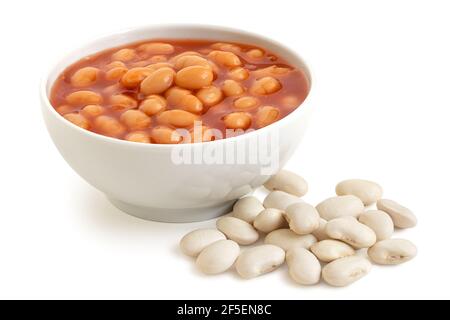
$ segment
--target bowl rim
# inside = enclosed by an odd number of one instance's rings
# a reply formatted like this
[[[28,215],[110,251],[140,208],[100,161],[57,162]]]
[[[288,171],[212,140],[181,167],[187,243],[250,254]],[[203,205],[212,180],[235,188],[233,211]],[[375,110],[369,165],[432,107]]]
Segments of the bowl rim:
[[[311,98],[311,94],[313,90],[313,78],[310,65],[294,50],[278,41],[263,35],[249,31],[220,25],[195,23],[167,23],[165,24],[143,25],[119,30],[103,34],[87,41],[82,46],[78,45],[59,57],[51,66],[41,80],[40,85],[40,92],[41,100],[50,113],[58,119],[65,125],[92,139],[100,140],[102,142],[119,144],[127,147],[151,148],[164,149],[193,147],[201,145],[217,145],[227,143],[233,143],[259,134],[260,135],[276,129],[289,121],[294,117],[306,112],[308,102]],[[253,130],[237,136],[210,141],[175,144],[164,144],[142,143],[125,140],[107,136],[90,131],[79,127],[67,120],[57,112],[51,103],[47,91],[51,73],[66,57],[70,56],[73,52],[87,48],[104,39],[112,37],[150,29],[178,29],[182,30],[187,28],[194,28],[224,32],[239,33],[248,37],[270,43],[293,56],[303,63],[309,83],[309,90],[305,100],[290,113],[283,118],[265,127]],[[201,37],[194,37],[191,39],[201,39]]]

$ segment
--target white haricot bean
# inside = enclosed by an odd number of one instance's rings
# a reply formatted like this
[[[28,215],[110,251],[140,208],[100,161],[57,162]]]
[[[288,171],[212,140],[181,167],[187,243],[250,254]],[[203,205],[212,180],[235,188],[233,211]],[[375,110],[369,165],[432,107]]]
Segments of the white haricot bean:
[[[360,222],[366,225],[374,231],[376,235],[378,241],[389,239],[392,235],[394,231],[394,224],[391,218],[388,214],[383,211],[379,210],[370,210],[361,214],[358,219]]]
[[[303,235],[312,233],[315,230],[319,228],[320,224],[320,218],[319,214],[315,208],[311,205],[306,203],[296,203],[289,206],[286,210],[285,217],[289,224],[291,230],[292,230],[298,234]]]
[[[288,206],[295,203],[304,202],[301,199],[288,193],[281,191],[273,191],[268,194],[263,203],[264,208],[274,208],[279,209],[285,211]]]
[[[340,241],[334,240],[330,240],[326,240],[320,241],[312,245],[310,249],[318,259],[324,262],[330,262],[343,257],[355,255],[355,251],[352,247],[345,243]]]
[[[322,218],[321,217],[319,224],[319,228],[313,231],[312,233],[318,240],[319,241],[327,239],[329,239],[329,238],[325,231],[325,227],[327,223],[327,221]]]
[[[241,253],[236,261],[235,267],[238,274],[242,277],[248,279],[253,278],[272,271],[282,265],[285,259],[285,253],[283,249],[274,245],[266,244],[251,248],[246,250]]]
[[[196,257],[205,248],[211,244],[217,241],[222,240],[226,240],[225,235],[216,229],[197,229],[185,235],[180,241],[180,247],[183,253],[189,256]]]
[[[344,216],[351,216],[358,217],[364,210],[364,205],[360,199],[355,196],[351,195],[347,195],[343,196],[332,197],[327,199],[318,204],[316,207],[321,217],[326,220],[330,220]]]
[[[234,204],[233,211],[233,216],[237,218],[245,221],[252,224],[253,222],[260,212],[264,210],[264,208],[262,204],[257,198],[252,196],[248,196],[240,199]]]
[[[259,237],[258,232],[254,229],[252,225],[245,221],[234,217],[224,217],[217,220],[216,227],[222,232],[230,239],[242,245],[248,245],[253,243],[257,241]]]
[[[321,267],[320,263],[316,257],[312,253],[306,249],[299,247],[291,249],[287,252],[286,257],[286,261],[288,265],[289,273],[292,279],[296,282],[302,285],[312,285],[317,283],[320,281],[321,271]]]
[[[304,196],[308,190],[308,185],[306,181],[300,176],[292,172],[285,170],[281,170],[275,175],[270,178],[264,185],[264,187],[271,191],[276,190],[284,191],[284,192],[300,197]]]
[[[365,225],[359,222],[355,219],[342,218],[338,218],[329,221],[326,225],[325,229],[328,236],[333,239],[340,240],[347,243],[356,248],[367,248],[372,246],[376,241],[376,235],[374,231]]]
[[[280,247],[287,251],[293,248],[300,247],[307,249],[309,249],[313,244],[317,242],[317,240],[312,234],[306,235],[299,235],[289,229],[280,229],[270,232],[265,238],[264,243],[268,244],[272,244]]]
[[[239,245],[235,242],[231,240],[220,240],[211,244],[204,249],[198,256],[196,262],[197,267],[205,274],[216,274],[224,272],[230,268],[234,263],[238,257],[240,252]]]
[[[284,212],[278,209],[274,208],[267,208],[262,211],[255,219],[253,222],[254,227],[258,230],[262,232],[267,233],[287,226],[287,222],[284,216]]]
[[[417,225],[417,219],[411,210],[403,206],[392,200],[385,199],[381,199],[377,201],[377,208],[389,214],[392,219],[396,228],[411,228]]]
[[[359,256],[350,256],[348,257],[340,258],[328,264],[323,268],[322,272],[322,276],[325,282],[333,286],[341,287],[349,285],[354,282],[360,279],[370,272],[371,268],[371,264],[369,260]]]
[[[415,245],[411,242],[407,240],[401,239],[389,239],[378,242],[367,251],[368,255],[373,262],[378,264],[387,265],[394,265],[403,263],[408,261],[414,258],[417,253],[417,249]]]
[[[337,184],[335,191],[338,196],[349,195],[353,195],[359,198],[365,205],[369,205],[374,203],[382,197],[382,190],[381,186],[374,182],[366,180],[358,179],[351,179],[349,180],[345,180]]]

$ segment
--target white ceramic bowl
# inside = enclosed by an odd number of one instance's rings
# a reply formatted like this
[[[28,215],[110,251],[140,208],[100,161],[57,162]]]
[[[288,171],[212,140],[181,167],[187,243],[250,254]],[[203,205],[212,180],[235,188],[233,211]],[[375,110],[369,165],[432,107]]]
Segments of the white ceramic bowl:
[[[93,133],[78,127],[67,121],[57,113],[50,103],[49,94],[52,86],[58,75],[68,66],[85,56],[109,48],[145,39],[205,39],[225,42],[230,41],[256,45],[267,49],[284,58],[296,67],[303,68],[310,80],[310,72],[301,58],[294,52],[271,39],[244,31],[215,26],[189,25],[163,25],[138,28],[100,38],[79,49],[72,52],[56,64],[42,82],[41,97],[43,114],[48,131],[61,154],[71,167],[90,184],[104,193],[116,207],[130,214],[145,219],[169,222],[188,222],[209,219],[228,212],[236,199],[250,192],[261,185],[290,158],[303,136],[309,116],[311,92],[302,105],[286,117],[264,128],[236,137],[205,143],[174,145],[142,144],[115,139]],[[231,161],[226,164],[216,163],[178,164],[173,162],[173,155],[182,152],[209,152],[213,149],[218,150],[225,150],[225,155],[232,159],[231,149],[237,145],[243,146],[247,153],[254,156],[264,152],[271,157],[256,163],[249,161]],[[279,146],[268,151],[263,147],[264,143],[258,144],[254,141],[268,141],[269,137]],[[261,170],[272,165],[272,170]]]

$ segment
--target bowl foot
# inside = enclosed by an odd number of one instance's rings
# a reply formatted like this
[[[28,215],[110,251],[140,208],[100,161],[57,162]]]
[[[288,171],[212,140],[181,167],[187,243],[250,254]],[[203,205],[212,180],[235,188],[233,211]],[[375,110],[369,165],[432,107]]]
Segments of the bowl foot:
[[[146,220],[156,221],[160,222],[181,223],[195,222],[212,219],[218,217],[231,211],[234,203],[237,200],[232,200],[220,205],[211,207],[201,208],[171,209],[138,206],[126,203],[122,201],[112,198],[108,198],[111,203],[117,208],[122,211],[133,216]]]

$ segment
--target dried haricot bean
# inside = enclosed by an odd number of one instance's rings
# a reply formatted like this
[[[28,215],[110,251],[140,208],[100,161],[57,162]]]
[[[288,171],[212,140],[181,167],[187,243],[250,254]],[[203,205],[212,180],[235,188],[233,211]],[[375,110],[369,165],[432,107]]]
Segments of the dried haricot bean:
[[[253,278],[272,271],[282,265],[285,259],[285,253],[283,249],[274,245],[266,244],[244,250],[239,256],[235,265],[237,273],[242,277],[248,279]]]
[[[327,239],[329,239],[328,235],[326,233],[325,229],[327,222],[327,221],[322,218],[321,217],[319,224],[319,228],[313,231],[312,233],[319,241]]]
[[[195,257],[199,255],[202,250],[211,244],[217,241],[222,240],[226,240],[225,235],[216,229],[197,229],[185,235],[180,241],[180,247],[183,253],[189,256]]]
[[[315,230],[319,228],[320,224],[320,217],[317,211],[313,206],[303,202],[293,204],[287,207],[285,217],[289,224],[290,229],[296,233],[302,235],[310,234]]]
[[[325,282],[333,286],[341,287],[349,285],[354,282],[360,279],[369,273],[371,269],[371,265],[370,261],[362,257],[358,256],[350,256],[335,260],[326,265],[322,270],[322,276]]]
[[[301,202],[303,201],[299,198],[288,193],[281,191],[273,191],[268,194],[263,203],[264,207],[267,208],[276,208],[285,211],[287,207],[291,205],[292,204]]]
[[[311,245],[317,242],[317,240],[312,234],[306,235],[299,235],[289,229],[280,229],[270,232],[265,238],[264,243],[268,244],[272,244],[280,247],[287,251],[293,248],[300,247],[307,249],[311,248]]]
[[[240,251],[239,245],[235,242],[231,240],[220,240],[211,244],[202,250],[198,256],[196,262],[197,267],[205,274],[218,274],[224,272],[232,267],[239,255]]]
[[[304,196],[308,190],[308,185],[306,181],[300,176],[290,171],[286,170],[281,170],[275,175],[270,178],[264,185],[264,187],[271,191],[276,190],[284,191],[284,192],[300,197]]]
[[[262,204],[257,198],[252,196],[248,196],[240,199],[234,204],[233,211],[233,215],[234,217],[245,221],[252,224],[257,216],[265,209]]]
[[[218,219],[216,224],[217,228],[227,236],[227,238],[237,242],[242,245],[248,245],[253,243],[257,241],[259,237],[258,232],[254,229],[252,225],[245,221],[234,217],[224,217],[219,219]]]
[[[371,181],[359,179],[352,179],[348,180],[344,180],[337,185],[335,189],[338,196],[349,195],[353,195],[359,198],[365,205],[369,205],[375,202],[381,198],[382,194],[382,188],[376,183]]]
[[[287,226],[287,222],[284,216],[284,212],[278,209],[274,208],[267,208],[260,212],[253,222],[254,227],[258,230],[262,232],[267,233],[271,232],[275,230],[283,228]]]
[[[286,261],[288,265],[289,270],[289,274],[294,281],[302,285],[312,285],[317,283],[320,281],[321,271],[321,266],[318,260],[311,252],[306,249],[299,247],[291,249],[286,252]]]
[[[388,239],[391,237],[394,231],[394,224],[390,216],[386,213],[380,210],[370,210],[361,214],[358,219],[360,222],[366,225],[374,231],[377,237],[377,241]]]
[[[385,199],[381,199],[377,201],[377,208],[389,214],[392,219],[396,228],[411,228],[417,225],[417,219],[411,210],[403,206],[392,200]]]
[[[323,240],[316,243],[312,245],[310,249],[318,259],[324,262],[330,262],[343,257],[350,256],[355,254],[355,250],[349,245],[345,243],[340,241],[327,239],[328,240]]]
[[[408,261],[412,259],[416,256],[417,252],[417,248],[413,243],[407,240],[401,239],[389,239],[378,242],[369,249],[367,253],[371,260],[375,263],[385,265],[394,265],[403,263]]]
[[[326,233],[329,237],[333,239],[340,240],[347,243],[356,248],[367,248],[372,246],[376,241],[376,235],[374,231],[365,225],[352,218],[346,218],[342,217],[328,221],[325,228]]]
[[[364,212],[364,205],[360,199],[355,196],[351,195],[347,195],[343,196],[332,197],[327,199],[318,204],[316,207],[321,217],[326,220],[330,220],[344,216],[352,216],[357,217]]]

